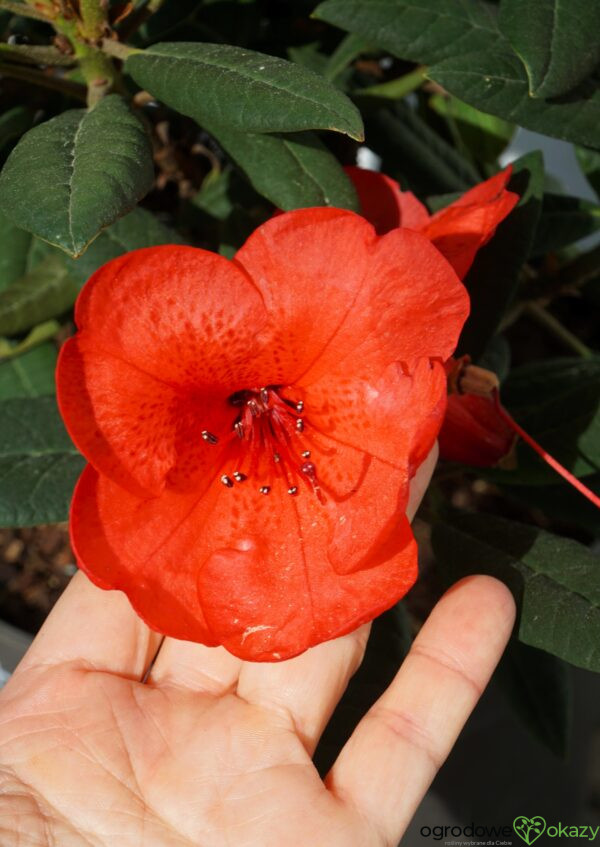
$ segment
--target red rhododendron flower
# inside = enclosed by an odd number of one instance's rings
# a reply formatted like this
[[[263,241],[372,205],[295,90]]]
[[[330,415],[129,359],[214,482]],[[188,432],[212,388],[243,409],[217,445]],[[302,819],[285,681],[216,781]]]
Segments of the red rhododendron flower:
[[[383,174],[354,167],[345,168],[355,186],[363,214],[375,227],[380,235],[399,227],[406,227],[423,233],[450,262],[461,279],[466,275],[478,250],[492,237],[498,224],[505,218],[518,202],[520,196],[505,189],[512,171],[510,167],[472,188],[447,207],[431,215],[423,204],[410,192],[404,192],[396,182]]]
[[[318,207],[280,215],[257,229],[232,261],[198,248],[165,246],[135,251],[104,265],[87,283],[76,304],[77,335],[63,346],[58,367],[59,404],[69,432],[89,463],[76,488],[71,513],[72,542],[80,566],[100,587],[122,589],[149,626],[173,637],[224,646],[241,657],[257,660],[286,659],[321,641],[346,633],[394,604],[416,578],[416,548],[405,512],[409,480],[434,443],[447,404],[444,362],[450,355],[468,311],[468,295],[449,265],[421,234],[400,229],[380,238],[363,218],[346,211]]]
[[[516,437],[514,431],[499,415],[495,404],[492,398],[467,394],[463,395],[449,394],[444,422],[438,438],[441,458],[477,467],[488,467],[496,465],[510,452]]]

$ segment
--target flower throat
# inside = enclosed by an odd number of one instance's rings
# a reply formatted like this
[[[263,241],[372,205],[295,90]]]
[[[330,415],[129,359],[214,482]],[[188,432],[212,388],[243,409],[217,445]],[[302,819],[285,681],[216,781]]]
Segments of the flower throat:
[[[266,456],[268,464],[268,479],[257,490],[263,495],[268,495],[277,481],[282,482],[290,496],[297,496],[303,483],[320,499],[324,499],[317,477],[316,467],[311,458],[311,450],[306,448],[309,441],[305,419],[302,415],[304,408],[303,400],[293,401],[281,396],[281,386],[268,386],[257,389],[244,389],[231,395],[228,401],[231,406],[240,410],[233,422],[232,431],[225,440],[231,447],[226,453],[226,462],[234,451],[237,463],[234,470],[221,474],[220,481],[226,488],[234,488],[235,484],[245,482],[258,474],[261,459]],[[212,445],[219,444],[219,437],[204,429],[201,434],[204,441]]]

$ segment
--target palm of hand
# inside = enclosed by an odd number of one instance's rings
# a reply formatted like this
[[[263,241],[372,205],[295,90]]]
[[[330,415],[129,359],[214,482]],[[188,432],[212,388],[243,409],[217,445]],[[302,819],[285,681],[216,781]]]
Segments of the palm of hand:
[[[4,765],[0,791],[14,803],[12,811],[21,821],[32,844],[93,845],[226,845],[283,845],[313,844],[323,847],[381,844],[380,840],[355,810],[344,805],[325,788],[303,743],[295,732],[293,718],[285,711],[250,704],[232,693],[217,695],[194,692],[181,687],[144,685],[129,679],[72,665],[35,668],[18,678],[5,703],[0,742]]]

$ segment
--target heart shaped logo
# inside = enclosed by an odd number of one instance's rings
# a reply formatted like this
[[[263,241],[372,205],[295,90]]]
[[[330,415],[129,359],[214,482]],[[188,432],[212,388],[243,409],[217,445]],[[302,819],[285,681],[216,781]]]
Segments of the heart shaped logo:
[[[513,827],[517,835],[523,839],[527,845],[531,845],[543,834],[546,829],[546,821],[540,816],[536,816],[532,818],[524,816],[517,816],[513,823]]]

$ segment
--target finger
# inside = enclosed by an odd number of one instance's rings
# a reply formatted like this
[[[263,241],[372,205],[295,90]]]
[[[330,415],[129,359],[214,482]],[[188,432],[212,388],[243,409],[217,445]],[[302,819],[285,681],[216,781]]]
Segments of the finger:
[[[370,627],[366,625],[348,635],[319,645],[293,659],[275,664],[245,663],[241,670],[237,693],[251,703],[288,714],[308,751],[312,753],[334,709],[347,686],[349,680],[362,661]],[[412,519],[428,485],[437,459],[437,444],[419,469],[411,485],[411,493],[407,515]]]
[[[157,649],[161,639],[160,635],[151,631],[135,613],[124,594],[119,591],[106,591],[94,586],[83,573],[79,572],[75,576],[53,609],[15,673],[19,673],[38,665],[55,665],[67,662],[77,662],[86,667],[141,679]]]
[[[228,652],[222,647],[209,647],[166,637],[147,680],[148,684],[159,686],[167,685],[185,688],[189,690],[219,696],[229,691],[235,691],[242,661]]]
[[[512,595],[503,584],[489,577],[477,576],[465,579],[447,592],[430,615],[392,684],[362,720],[341,753],[326,780],[328,788],[344,802],[353,807],[378,831],[384,844],[396,845],[437,771],[448,754],[500,658],[513,627],[515,611]]]

